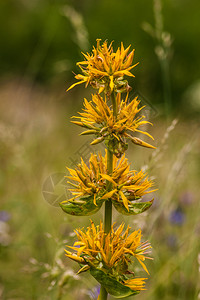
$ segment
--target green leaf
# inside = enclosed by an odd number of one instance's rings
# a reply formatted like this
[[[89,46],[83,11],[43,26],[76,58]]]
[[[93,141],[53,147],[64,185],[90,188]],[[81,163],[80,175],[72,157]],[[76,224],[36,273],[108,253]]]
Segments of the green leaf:
[[[150,208],[153,203],[154,198],[151,201],[147,202],[129,202],[128,204],[129,212],[126,208],[123,203],[123,202],[114,201],[114,200],[112,201],[115,208],[119,213],[126,215],[134,215],[139,214],[145,211]]]
[[[82,197],[77,200],[71,201],[66,202],[64,201],[60,203],[60,207],[61,207],[63,211],[71,215],[78,216],[88,216],[94,214],[101,208],[102,204],[104,201],[96,199],[96,206],[94,203],[94,196],[88,196],[86,197]]]
[[[102,285],[103,285],[107,292],[108,293],[116,298],[124,298],[129,296],[138,294],[139,293],[138,291],[134,291],[128,287],[124,285],[117,280],[112,276],[107,274],[102,270],[97,268],[91,267],[90,272],[93,277]]]

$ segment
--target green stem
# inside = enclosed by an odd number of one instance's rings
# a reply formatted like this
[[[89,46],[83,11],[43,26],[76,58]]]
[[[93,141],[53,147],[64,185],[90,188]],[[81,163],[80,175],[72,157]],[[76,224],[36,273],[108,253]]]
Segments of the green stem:
[[[105,207],[104,224],[104,231],[107,233],[109,233],[111,229],[112,223],[112,202],[109,198],[105,203]],[[111,175],[113,170],[113,155],[112,153],[108,148],[107,153],[107,170],[109,175]],[[107,300],[107,292],[103,286],[101,286],[100,294],[99,296],[99,300]],[[106,188],[107,192],[111,191],[112,187],[112,183],[108,181],[106,183]]]
[[[109,233],[111,229],[112,223],[112,202],[109,198],[106,202],[105,200],[105,206],[104,225],[104,231],[107,233]],[[107,151],[107,171],[109,175],[112,175],[113,169],[113,154],[108,148]],[[117,107],[116,98],[114,92],[111,93],[111,97],[113,108],[113,116],[116,117],[117,117]],[[99,298],[99,300],[107,300],[107,296],[108,294],[106,290],[102,285],[101,288]],[[112,183],[108,181],[106,183],[106,191],[108,192],[112,190]]]
[[[109,198],[105,203],[105,207],[104,224],[104,230],[107,234],[111,230],[112,222],[112,202]],[[113,156],[112,152],[108,149],[107,152],[107,170],[109,175],[111,175],[113,170]],[[107,300],[107,292],[103,286],[101,286],[100,294],[99,296],[99,300]],[[111,191],[112,187],[112,183],[108,181],[106,183],[106,188],[107,192]]]
[[[101,286],[100,295],[99,296],[99,300],[106,300],[107,298],[107,292],[103,286]]]
[[[110,199],[105,202],[105,212],[104,229],[107,234],[110,231],[112,223],[112,202]],[[108,148],[107,153],[107,170],[109,175],[111,175],[113,170],[113,155],[112,153]],[[112,189],[112,183],[108,181],[106,183],[106,188],[107,192],[111,191]]]

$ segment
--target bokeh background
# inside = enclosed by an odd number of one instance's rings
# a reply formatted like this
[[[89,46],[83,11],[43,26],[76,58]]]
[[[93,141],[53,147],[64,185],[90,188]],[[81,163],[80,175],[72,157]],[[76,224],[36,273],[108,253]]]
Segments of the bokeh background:
[[[75,228],[90,225],[87,217],[78,218],[65,215],[58,206],[59,199],[68,197],[67,185],[64,176],[66,172],[65,165],[73,166],[77,161],[80,154],[87,159],[90,151],[103,150],[102,146],[90,147],[90,139],[77,136],[82,131],[70,122],[70,117],[81,110],[83,97],[89,98],[92,90],[79,86],[67,93],[65,91],[75,80],[72,72],[78,73],[76,62],[82,60],[81,50],[90,52],[98,37],[113,43],[115,49],[123,42],[126,47],[130,44],[136,49],[134,61],[141,63],[134,69],[135,79],[131,79],[130,84],[133,88],[131,96],[139,95],[142,104],[146,105],[145,114],[154,126],[148,129],[154,137],[157,150],[153,151],[130,145],[127,155],[134,169],[146,169],[155,181],[159,190],[154,195],[154,205],[148,212],[138,216],[127,218],[114,213],[114,219],[118,224],[123,221],[130,224],[135,229],[142,228],[145,240],[149,239],[153,247],[152,255],[155,259],[148,263],[150,275],[147,286],[147,290],[138,295],[136,299],[153,300],[198,299],[200,290],[200,189],[199,185],[200,175],[200,132],[199,128],[200,98],[200,29],[199,18],[200,4],[199,0],[146,0],[142,1],[126,0],[95,0],[75,1],[59,0],[8,0],[0,2],[0,198],[0,299],[13,300],[32,300],[67,299],[82,300],[97,299],[98,291],[98,283],[88,274],[76,275],[78,266],[64,257],[63,249],[66,243],[73,244]],[[97,222],[104,217],[101,210],[93,219]]]

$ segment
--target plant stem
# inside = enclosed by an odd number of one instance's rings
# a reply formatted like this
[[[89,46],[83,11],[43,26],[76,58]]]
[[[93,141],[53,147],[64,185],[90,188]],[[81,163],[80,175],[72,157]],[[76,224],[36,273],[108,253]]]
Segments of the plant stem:
[[[107,298],[107,292],[103,286],[101,286],[101,288],[99,296],[99,300],[106,300]]]
[[[104,229],[107,234],[110,231],[112,222],[112,203],[110,199],[105,202],[105,212]],[[113,155],[112,153],[108,148],[107,153],[107,170],[109,175],[111,175],[113,170]],[[106,183],[106,188],[107,192],[111,191],[112,189],[112,183],[108,181]]]
[[[109,198],[106,202],[105,200],[105,206],[104,225],[104,231],[107,233],[109,233],[111,229],[112,221],[112,202]],[[113,170],[113,156],[112,152],[108,149],[107,150],[107,171],[109,175],[111,175]],[[108,296],[106,289],[101,285],[100,295],[99,296],[99,300],[107,300],[107,294]],[[106,189],[108,193],[112,188],[112,183],[108,181],[106,183]]]
[[[111,229],[112,223],[112,202],[109,198],[106,202],[105,200],[105,206],[104,225],[104,231],[107,233],[109,233]],[[107,151],[107,169],[108,175],[112,175],[113,169],[113,154],[108,148]],[[111,97],[113,108],[113,116],[116,117],[117,117],[117,107],[116,98],[114,92],[111,93]],[[107,296],[108,294],[105,288],[101,285],[100,295],[99,296],[99,300],[107,300]],[[106,183],[106,191],[108,192],[112,190],[112,183],[108,181]]]

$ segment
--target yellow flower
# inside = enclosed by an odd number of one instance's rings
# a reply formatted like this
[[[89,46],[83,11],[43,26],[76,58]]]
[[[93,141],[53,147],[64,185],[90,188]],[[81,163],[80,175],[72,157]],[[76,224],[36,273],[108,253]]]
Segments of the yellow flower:
[[[95,88],[99,89],[99,93],[105,90],[106,93],[110,94],[113,90],[120,91],[129,90],[130,88],[127,81],[123,79],[124,75],[129,76],[135,77],[130,71],[139,63],[132,65],[134,54],[134,49],[128,54],[131,45],[125,49],[123,43],[121,43],[121,47],[115,52],[113,51],[112,42],[109,46],[106,41],[101,45],[100,43],[101,39],[97,39],[97,48],[93,47],[92,53],[83,54],[86,60],[77,63],[81,70],[83,74],[79,74],[74,77],[80,81],[70,86],[68,89],[69,90],[78,84],[85,83],[87,88],[88,83]]]
[[[93,195],[94,197],[94,202],[96,205],[96,198],[103,194],[104,190],[106,186],[105,184],[105,180],[102,180],[102,178],[101,173],[105,174],[106,172],[106,164],[105,157],[104,159],[100,153],[99,155],[99,159],[96,154],[91,154],[91,156],[89,160],[89,166],[86,165],[86,164],[81,157],[81,164],[78,164],[78,168],[74,169],[67,168],[71,176],[66,176],[74,182],[68,181],[68,183],[74,188],[69,189],[74,197],[66,201],[76,200],[74,199],[84,196],[89,196]]]
[[[110,276],[112,276],[122,284],[129,287],[133,290],[139,291],[144,289],[144,280],[147,278],[133,278],[133,273],[128,268],[133,265],[136,260],[140,263],[143,269],[149,274],[149,273],[144,263],[145,259],[152,259],[145,254],[148,254],[151,247],[149,243],[141,241],[142,233],[141,235],[141,230],[137,230],[130,233],[131,228],[129,225],[124,232],[124,224],[121,224],[115,231],[113,226],[108,234],[104,232],[102,223],[95,227],[94,223],[91,220],[91,225],[86,230],[80,229],[75,230],[78,239],[73,246],[66,246],[75,252],[66,251],[66,256],[84,265],[84,266],[79,272],[85,271],[91,268],[96,268],[101,269]]]
[[[130,166],[127,159],[124,154],[120,159],[114,156],[113,163],[113,170],[112,174],[108,174],[107,169],[107,150],[104,158],[99,152],[99,155],[91,154],[88,167],[81,157],[81,164],[78,164],[78,167],[74,169],[67,168],[71,176],[66,176],[72,181],[68,181],[68,183],[73,186],[70,190],[73,196],[72,198],[62,202],[63,203],[74,200],[76,203],[76,199],[86,196],[94,196],[94,203],[96,206],[96,201],[102,200],[111,199],[115,205],[116,202],[122,204],[129,212],[129,206],[132,202],[136,200],[140,200],[142,196],[148,193],[154,192],[156,190],[147,190],[153,186],[153,181],[147,179],[149,178],[141,171],[130,170]],[[108,192],[106,190],[106,181],[112,182],[112,190]]]
[[[117,101],[117,117],[113,116],[113,111],[112,106],[108,105],[107,97],[105,97],[105,101],[99,94],[92,95],[92,101],[89,102],[87,99],[84,99],[84,107],[83,112],[79,113],[80,116],[76,117],[72,117],[80,120],[72,122],[80,126],[87,128],[88,130],[82,133],[82,135],[91,134],[95,134],[97,138],[90,144],[94,144],[102,142],[104,139],[108,147],[116,156],[120,157],[127,147],[126,139],[130,139],[133,143],[138,144],[142,146],[155,149],[155,147],[143,141],[136,137],[132,136],[133,133],[138,132],[148,136],[153,139],[153,137],[148,133],[139,129],[142,126],[148,124],[152,124],[146,120],[145,121],[145,116],[139,116],[140,111],[144,108],[144,106],[139,108],[140,101],[136,97],[128,104],[128,93],[124,101],[121,99],[121,95],[119,92],[116,99]]]
[[[141,199],[143,195],[153,192],[157,190],[147,190],[154,185],[153,181],[149,180],[146,174],[144,174],[142,170],[138,172],[135,170],[130,171],[130,166],[127,159],[124,154],[121,159],[114,158],[113,165],[114,166],[112,176],[102,174],[102,177],[112,183],[112,191],[103,195],[102,199],[111,198],[113,203],[119,203],[123,204],[125,208],[129,211],[129,206],[133,201]]]
[[[131,288],[132,290],[137,291],[145,290],[144,288],[145,284],[145,280],[148,278],[135,278],[127,280],[124,281],[124,285]]]

